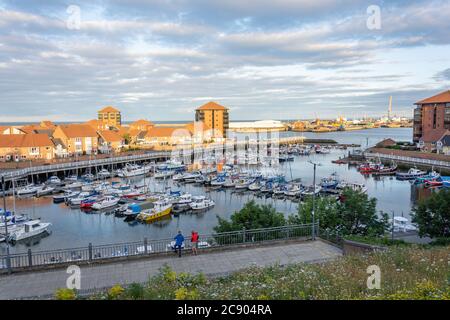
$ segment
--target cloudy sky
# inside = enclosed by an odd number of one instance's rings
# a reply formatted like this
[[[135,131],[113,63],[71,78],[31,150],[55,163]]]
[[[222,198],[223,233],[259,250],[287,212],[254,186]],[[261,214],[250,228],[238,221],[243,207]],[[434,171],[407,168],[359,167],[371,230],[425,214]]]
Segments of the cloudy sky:
[[[71,121],[95,118],[96,110],[105,105],[117,106],[121,110],[125,121],[145,118],[156,121],[193,119],[193,109],[211,99],[231,108],[231,120],[264,119],[327,118],[343,115],[349,118],[386,114],[389,96],[393,95],[394,113],[411,116],[413,102],[450,88],[450,1],[410,0],[371,1],[359,0],[190,0],[146,0],[58,1],[0,0],[0,121],[34,121],[42,119]],[[380,28],[377,28],[376,14],[367,8],[373,4],[380,8]]]

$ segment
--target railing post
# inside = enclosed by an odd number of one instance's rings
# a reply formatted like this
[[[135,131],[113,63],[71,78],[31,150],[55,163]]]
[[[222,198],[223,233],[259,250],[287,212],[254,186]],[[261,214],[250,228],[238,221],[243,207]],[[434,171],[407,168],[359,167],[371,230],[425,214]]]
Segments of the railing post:
[[[31,249],[28,249],[27,254],[28,252],[28,266],[31,267],[32,267],[33,263],[32,258],[32,254]]]
[[[243,231],[243,243],[247,242],[246,241],[246,230],[244,227],[242,233]]]
[[[92,261],[93,256],[92,253],[93,252],[92,247],[92,243],[89,243],[88,248],[89,261]]]
[[[148,245],[148,240],[145,236],[144,241],[144,252],[146,256],[148,253],[147,247]]]

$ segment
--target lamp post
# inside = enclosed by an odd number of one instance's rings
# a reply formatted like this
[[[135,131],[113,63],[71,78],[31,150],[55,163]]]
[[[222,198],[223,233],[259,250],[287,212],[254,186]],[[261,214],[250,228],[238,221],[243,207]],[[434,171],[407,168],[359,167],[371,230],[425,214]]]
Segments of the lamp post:
[[[312,164],[314,169],[313,170],[313,192],[312,211],[312,240],[315,240],[315,206],[316,188],[316,166],[320,166],[320,164],[315,163],[310,160],[308,162]]]
[[[4,216],[5,232],[6,252],[6,266],[8,270],[8,273],[11,273],[10,256],[9,248],[8,235],[7,215],[6,206],[6,200],[5,187],[6,189],[5,180],[3,176],[2,175],[1,183],[2,181],[3,201]]]

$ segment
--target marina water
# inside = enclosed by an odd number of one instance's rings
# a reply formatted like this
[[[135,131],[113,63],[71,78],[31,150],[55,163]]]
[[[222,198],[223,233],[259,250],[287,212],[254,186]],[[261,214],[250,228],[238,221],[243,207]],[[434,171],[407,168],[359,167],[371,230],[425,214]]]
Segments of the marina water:
[[[68,248],[85,247],[90,243],[96,245],[137,241],[142,241],[145,237],[149,239],[172,238],[178,230],[190,235],[191,230],[196,230],[201,234],[212,233],[218,217],[229,218],[232,213],[241,209],[246,202],[253,200],[261,204],[270,204],[287,215],[296,213],[298,204],[285,199],[259,198],[251,191],[237,192],[233,190],[212,190],[193,184],[180,184],[170,181],[157,181],[151,178],[146,178],[146,184],[150,185],[151,191],[162,191],[169,186],[173,191],[179,190],[196,195],[205,195],[215,201],[215,206],[206,212],[181,214],[152,224],[127,223],[111,214],[99,213],[86,213],[78,209],[71,209],[64,204],[53,204],[51,196],[38,198],[33,197],[16,200],[16,214],[27,214],[32,218],[38,218],[52,223],[52,235],[20,242],[11,246],[11,253],[25,252],[30,248],[34,251]],[[363,176],[353,166],[333,164],[331,161],[347,155],[349,150],[332,149],[331,154],[313,154],[309,157],[305,156],[296,156],[295,161],[283,163],[280,168],[288,180],[301,178],[303,184],[312,185],[313,175],[312,165],[308,163],[308,159],[321,164],[317,169],[317,181],[336,172],[339,177],[349,182],[362,182],[368,187],[368,196],[377,198],[377,208],[390,214],[410,216],[411,208],[417,200],[427,196],[432,191],[417,187],[408,181],[399,181],[389,176],[377,178]],[[375,129],[343,132],[317,133],[282,132],[280,136],[302,135],[307,138],[326,139],[334,139],[339,143],[360,144],[362,148],[373,145],[386,138],[392,138],[397,141],[412,141],[412,128],[379,128]],[[12,210],[12,198],[8,197],[7,202],[8,210]],[[143,178],[138,178],[131,181],[136,184],[143,184]],[[0,247],[0,254],[4,253],[6,244],[2,243]]]

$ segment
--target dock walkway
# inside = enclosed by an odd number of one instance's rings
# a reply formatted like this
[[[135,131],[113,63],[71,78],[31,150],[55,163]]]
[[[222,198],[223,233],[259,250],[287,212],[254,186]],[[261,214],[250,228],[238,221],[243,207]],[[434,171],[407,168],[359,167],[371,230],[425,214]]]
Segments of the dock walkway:
[[[197,256],[188,254],[179,258],[175,254],[152,258],[96,265],[81,266],[81,287],[80,292],[90,293],[119,284],[124,285],[135,283],[145,283],[149,277],[158,274],[161,267],[167,265],[177,272],[187,272],[193,274],[202,273],[208,276],[215,276],[226,275],[249,267],[253,265],[262,266],[268,266],[276,264],[285,265],[295,263],[310,263],[321,262],[337,258],[342,255],[341,250],[320,240],[272,244],[247,248],[237,248],[219,251],[213,251],[208,253],[202,252]],[[66,269],[54,269],[46,271],[39,271],[0,276],[0,299],[15,299],[41,297],[50,298],[58,288],[66,288],[66,281],[70,274],[66,273]]]

